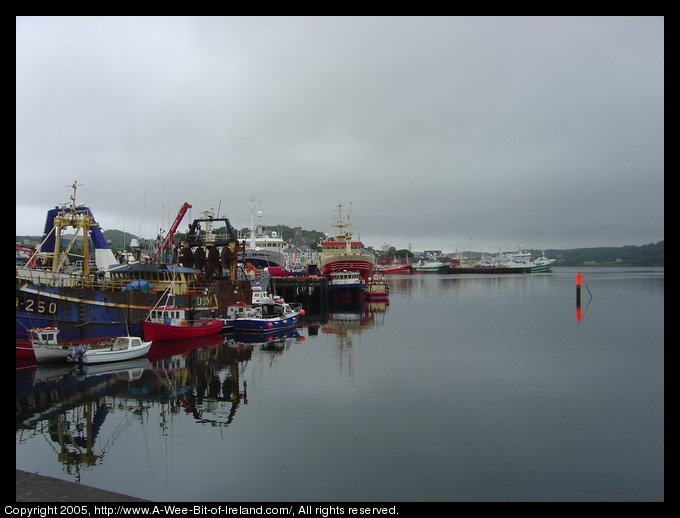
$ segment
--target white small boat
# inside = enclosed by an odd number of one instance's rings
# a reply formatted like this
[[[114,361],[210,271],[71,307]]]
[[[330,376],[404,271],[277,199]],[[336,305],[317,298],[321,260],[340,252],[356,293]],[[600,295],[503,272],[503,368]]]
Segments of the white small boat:
[[[86,347],[81,344],[76,346],[67,357],[67,361],[82,364],[95,364],[128,360],[138,358],[146,355],[152,344],[152,341],[142,341],[141,337],[127,336],[121,336],[113,339],[97,343],[90,344]]]
[[[65,361],[72,348],[72,344],[59,344],[57,336],[60,330],[56,327],[45,327],[43,328],[32,328],[27,330],[28,338],[37,362],[42,363],[46,362]]]

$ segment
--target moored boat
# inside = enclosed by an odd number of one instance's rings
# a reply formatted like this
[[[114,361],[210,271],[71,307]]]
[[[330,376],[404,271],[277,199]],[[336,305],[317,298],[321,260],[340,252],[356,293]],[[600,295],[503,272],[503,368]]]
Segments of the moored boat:
[[[365,291],[366,284],[359,272],[343,270],[344,271],[334,271],[330,273],[329,288],[331,294],[343,291]]]
[[[145,356],[151,345],[151,341],[145,342],[140,338],[129,336],[111,337],[95,341],[85,342],[75,342],[71,341],[61,342],[58,337],[60,331],[56,326],[41,328],[32,328],[28,330],[28,336],[34,359],[39,363],[58,362],[66,361],[87,364],[129,360]],[[26,355],[21,356],[25,358],[30,358]]]
[[[128,336],[120,336],[112,339],[112,340],[86,346],[78,345],[70,352],[66,359],[67,361],[86,365],[113,362],[130,360],[142,357],[146,355],[152,345],[152,341],[143,341],[140,337]]]
[[[543,251],[541,256],[532,260],[531,253],[519,247],[516,252],[509,252],[499,253],[495,256],[487,257],[480,262],[479,267],[484,268],[495,268],[516,269],[520,271],[531,273],[536,272],[549,272],[552,264],[557,260],[547,258]]]
[[[386,275],[407,275],[412,273],[412,265],[405,263],[390,263],[392,264],[387,264],[380,267],[380,271],[381,271]]]
[[[160,341],[183,340],[213,335],[221,332],[223,328],[222,320],[215,318],[193,318],[194,311],[187,308],[172,306],[160,306],[150,310],[148,318],[142,323],[145,340]]]
[[[251,226],[249,230],[249,236],[241,261],[244,265],[248,263],[258,269],[262,269],[272,267],[283,267],[285,260],[285,256],[283,252],[285,244],[281,236],[275,231],[267,232],[264,227],[262,218],[263,214],[262,209],[255,209],[255,199],[251,198]]]
[[[365,284],[371,276],[375,266],[375,258],[373,254],[363,251],[362,241],[352,240],[352,235],[349,229],[351,225],[351,217],[349,213],[343,219],[342,212],[343,204],[339,204],[337,217],[333,226],[337,229],[335,238],[320,243],[321,250],[318,254],[318,269],[321,274],[330,280],[332,272],[351,271],[357,271]]]
[[[90,209],[76,203],[76,182],[70,203],[48,210],[43,239],[27,263],[16,268],[16,334],[18,340],[28,341],[27,328],[59,326],[61,338],[68,340],[96,340],[104,337],[142,334],[142,324],[150,309],[157,305],[167,287],[171,285],[177,305],[203,310],[219,312],[237,300],[249,300],[250,283],[236,279],[236,256],[242,248],[232,227],[227,222],[228,236],[219,236],[209,245],[223,248],[217,262],[229,272],[228,276],[215,275],[210,278],[207,274],[210,262],[194,268],[194,255],[191,248],[196,248],[196,255],[207,243],[200,241],[198,231],[187,235],[187,242],[180,255],[181,266],[149,260],[126,263],[121,263],[116,259]],[[177,224],[185,212],[186,203],[175,220]],[[164,246],[171,241],[166,238]]]
[[[238,331],[257,331],[264,332],[294,327],[300,316],[306,314],[299,303],[274,302],[267,302],[255,305],[240,302],[228,307],[227,313],[222,320],[225,329],[232,329]]]
[[[27,329],[28,338],[27,343],[23,343],[17,342],[17,357],[29,359],[34,358],[38,363],[49,362],[65,361],[72,348],[71,344],[61,344],[58,339],[59,329],[53,325],[48,327]]]
[[[428,261],[422,260],[412,265],[412,269],[413,273],[418,274],[426,274],[430,273],[439,274],[444,274],[449,273],[450,269],[450,263],[446,262],[436,261]]]
[[[370,300],[380,300],[388,298],[389,294],[389,285],[385,279],[382,272],[374,271],[373,275],[366,286],[366,294]]]

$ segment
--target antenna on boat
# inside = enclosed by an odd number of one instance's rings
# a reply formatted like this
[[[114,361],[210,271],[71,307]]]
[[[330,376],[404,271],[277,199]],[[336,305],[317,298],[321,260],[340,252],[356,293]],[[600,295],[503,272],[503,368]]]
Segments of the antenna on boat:
[[[74,180],[73,184],[66,187],[69,187],[73,189],[73,194],[70,196],[71,202],[72,200],[71,207],[74,212],[77,204],[75,204],[77,187],[82,186],[82,184],[77,184],[77,180]]]

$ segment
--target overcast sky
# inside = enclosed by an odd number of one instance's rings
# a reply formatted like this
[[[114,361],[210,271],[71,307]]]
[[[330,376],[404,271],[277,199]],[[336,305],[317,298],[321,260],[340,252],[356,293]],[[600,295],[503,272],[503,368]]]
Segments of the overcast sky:
[[[193,205],[181,228],[208,209],[218,210],[238,228],[250,225],[250,198],[260,199],[265,222],[330,232],[337,203],[352,202],[353,232],[369,246],[423,249],[495,251],[511,247],[550,248],[639,245],[664,239],[664,19],[660,17],[270,17],[18,17],[16,37],[16,234],[41,235],[47,209],[68,201],[74,179],[80,183],[77,202],[90,206],[102,227],[149,237],[169,226],[184,201]]]

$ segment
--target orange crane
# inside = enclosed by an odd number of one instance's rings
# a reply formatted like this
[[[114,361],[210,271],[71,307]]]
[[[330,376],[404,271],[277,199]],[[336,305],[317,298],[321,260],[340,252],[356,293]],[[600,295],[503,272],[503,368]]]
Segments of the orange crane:
[[[152,260],[156,261],[162,251],[168,249],[171,242],[177,229],[187,210],[192,207],[189,203],[185,202],[180,209],[168,233],[160,246],[156,251],[154,255]]]

